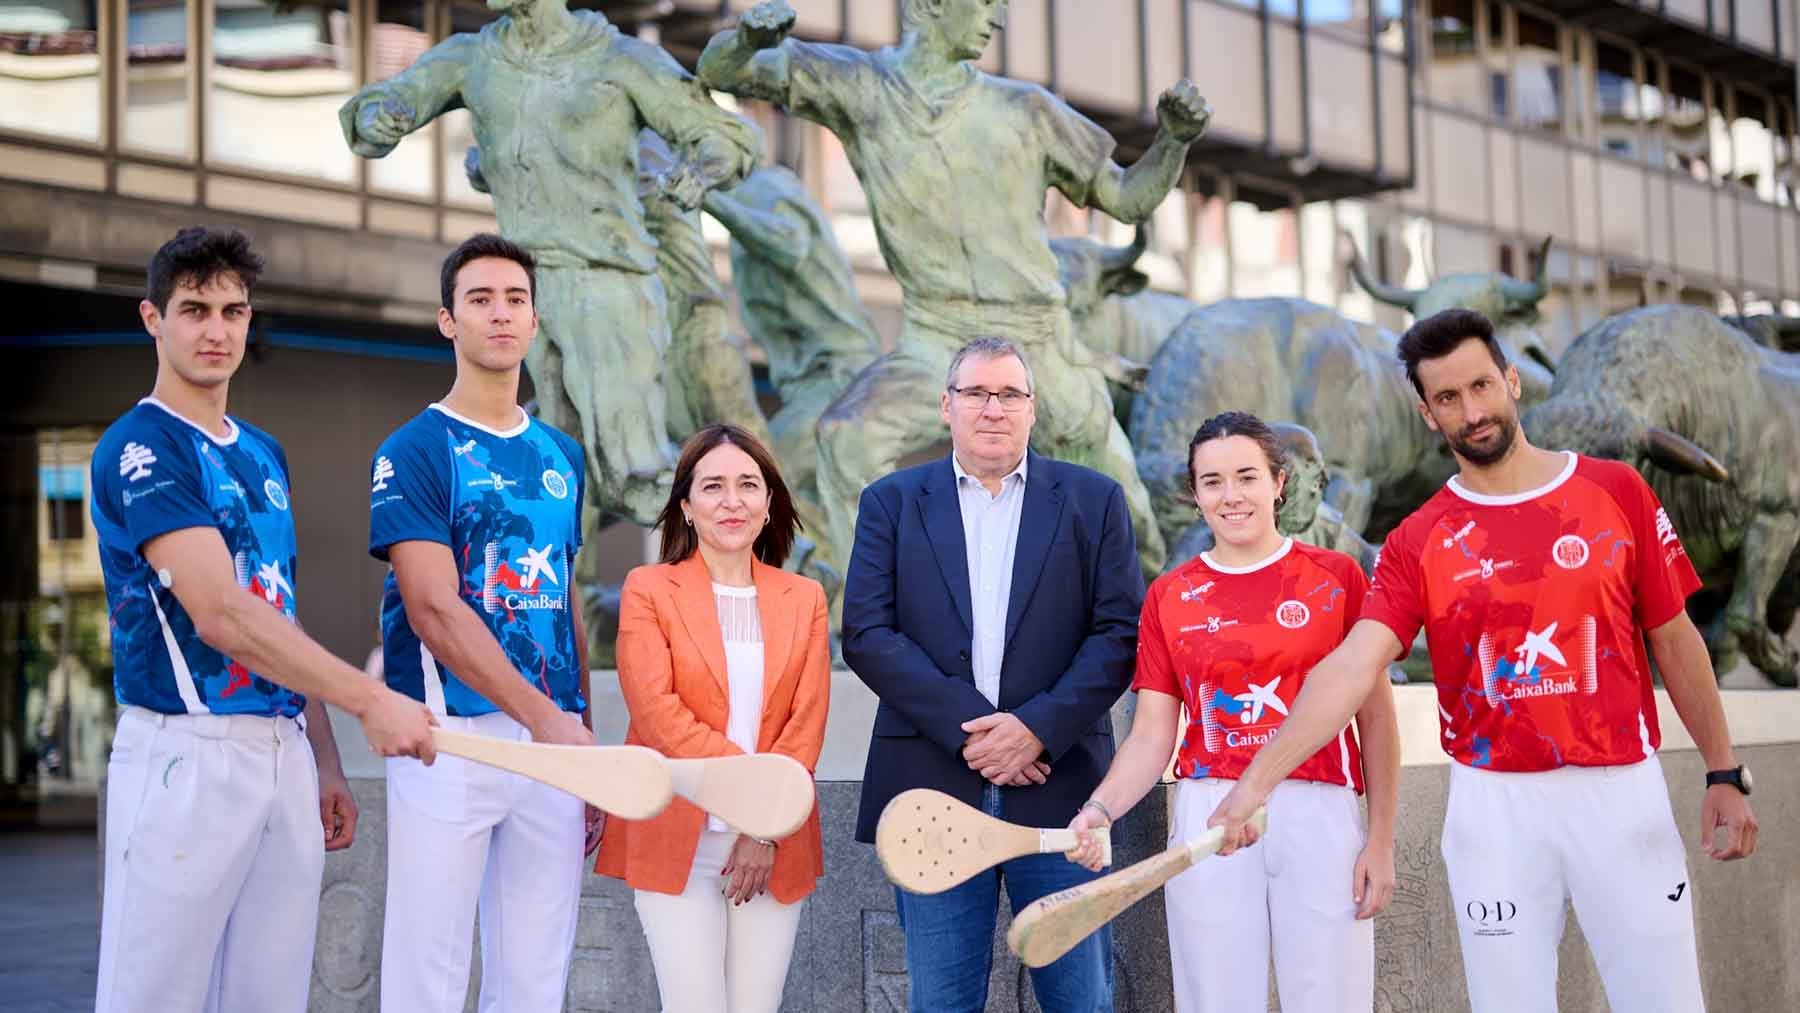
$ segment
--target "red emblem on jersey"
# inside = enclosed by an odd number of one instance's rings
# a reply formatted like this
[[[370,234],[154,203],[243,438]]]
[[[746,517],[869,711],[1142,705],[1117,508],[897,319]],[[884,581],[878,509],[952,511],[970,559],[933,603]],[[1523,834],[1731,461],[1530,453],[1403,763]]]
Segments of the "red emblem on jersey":
[[[1552,547],[1552,558],[1559,567],[1570,570],[1578,569],[1587,562],[1590,554],[1587,541],[1577,535],[1569,534],[1558,538]]]
[[[1281,603],[1276,610],[1276,621],[1284,628],[1292,630],[1305,626],[1310,619],[1310,611],[1305,604],[1297,600],[1289,599]]]

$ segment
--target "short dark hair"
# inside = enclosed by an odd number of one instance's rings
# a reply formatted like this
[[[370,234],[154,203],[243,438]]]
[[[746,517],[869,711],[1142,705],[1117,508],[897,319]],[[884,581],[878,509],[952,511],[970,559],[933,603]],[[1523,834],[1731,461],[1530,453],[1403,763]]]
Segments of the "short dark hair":
[[[1497,367],[1504,372],[1509,363],[1496,338],[1493,323],[1481,313],[1465,309],[1449,309],[1417,321],[1401,338],[1397,350],[1408,377],[1421,399],[1426,396],[1418,374],[1418,366],[1421,361],[1447,356],[1468,339],[1478,339],[1484,343]]]
[[[708,453],[724,443],[737,446],[756,462],[769,492],[769,519],[753,545],[754,556],[768,565],[779,567],[784,564],[802,527],[791,493],[782,477],[773,454],[746,430],[732,424],[716,423],[702,428],[684,443],[679,456],[669,497],[657,520],[662,530],[660,563],[677,563],[691,556],[699,547],[697,533],[685,521],[681,503],[690,497],[697,464]]]
[[[220,275],[231,275],[244,287],[247,298],[265,266],[264,260],[254,251],[248,238],[236,229],[216,230],[201,226],[191,226],[183,229],[158,249],[151,259],[147,274],[147,299],[162,313],[166,313],[175,290],[184,285],[202,289]]]
[[[451,252],[443,263],[440,275],[441,302],[444,309],[454,311],[455,286],[458,273],[465,266],[476,259],[497,258],[513,261],[523,268],[527,277],[529,291],[535,304],[535,281],[536,259],[528,250],[494,233],[477,233],[464,241]]]
[[[1197,476],[1194,466],[1195,451],[1204,443],[1232,436],[1243,436],[1255,441],[1265,454],[1271,476],[1277,476],[1287,471],[1287,455],[1281,440],[1270,426],[1254,414],[1238,411],[1227,411],[1207,419],[1196,432],[1188,447],[1188,486],[1191,491],[1197,488]]]

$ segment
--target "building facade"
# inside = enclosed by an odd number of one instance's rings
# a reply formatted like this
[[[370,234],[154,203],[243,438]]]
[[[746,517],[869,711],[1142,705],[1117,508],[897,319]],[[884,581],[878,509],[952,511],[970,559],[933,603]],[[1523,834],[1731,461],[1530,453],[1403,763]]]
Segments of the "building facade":
[[[489,200],[468,186],[461,163],[472,138],[466,112],[449,113],[378,162],[352,157],[339,134],[336,108],[362,85],[394,74],[447,34],[480,28],[493,14],[468,0],[0,0],[0,290],[14,310],[0,329],[8,392],[1,434],[6,568],[0,586],[0,783],[17,787],[43,774],[98,776],[110,688],[105,613],[86,516],[86,447],[150,385],[155,360],[136,317],[146,259],[185,223],[238,224],[268,256],[248,361],[233,388],[234,409],[274,432],[290,451],[305,570],[300,592],[307,628],[341,656],[360,661],[374,644],[380,567],[365,555],[364,468],[378,440],[449,386],[450,355],[434,328],[437,262],[454,242],[494,225]],[[1156,95],[1182,75],[1193,78],[1216,111],[1179,190],[1156,214],[1146,266],[1156,285],[1202,303],[1230,296],[1299,295],[1398,328],[1406,317],[1354,290],[1344,269],[1346,233],[1385,281],[1412,286],[1457,270],[1528,270],[1528,250],[1554,236],[1543,333],[1557,349],[1606,314],[1648,302],[1687,300],[1730,312],[1800,312],[1800,210],[1796,210],[1796,0],[1545,0],[1542,6],[1494,0],[1016,0],[984,66],[1053,88],[1116,134],[1126,162],[1154,135]],[[860,188],[830,134],[749,103],[775,157],[802,172],[857,266],[863,299],[891,336],[899,291],[884,271]],[[740,0],[597,3],[625,29],[659,41],[691,68],[707,37],[750,3]],[[878,47],[898,37],[899,0],[792,0],[801,37]],[[585,561],[594,578],[615,579],[644,556],[644,533],[616,525]],[[1052,199],[1051,229],[1125,242],[1126,229]],[[723,274],[723,230],[708,220]]]

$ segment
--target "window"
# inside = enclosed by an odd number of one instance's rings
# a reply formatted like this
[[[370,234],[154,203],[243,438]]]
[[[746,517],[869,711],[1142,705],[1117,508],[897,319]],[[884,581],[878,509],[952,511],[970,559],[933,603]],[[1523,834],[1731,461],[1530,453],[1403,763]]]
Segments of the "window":
[[[1476,10],[1474,0],[1431,0],[1427,27],[1429,32],[1428,73],[1431,99],[1436,103],[1484,115],[1488,109],[1487,87],[1477,39]]]
[[[188,10],[186,0],[127,0],[125,107],[121,135],[124,147],[179,158],[191,158],[192,133],[189,120],[188,83]]]
[[[477,191],[469,184],[465,167],[465,158],[468,150],[476,145],[472,117],[466,109],[459,109],[440,117],[443,148],[443,169],[445,176],[445,196],[448,201],[484,209],[491,209],[491,198]],[[498,15],[484,8],[455,4],[450,7],[450,30],[451,34],[478,32]]]
[[[1768,102],[1763,96],[1738,90],[1734,96],[1735,116],[1731,123],[1729,138],[1733,158],[1730,179],[1745,189],[1755,192],[1761,200],[1775,202],[1775,139],[1774,122]]]
[[[1521,127],[1562,134],[1565,103],[1565,70],[1562,59],[1561,32],[1557,24],[1521,12],[1517,17],[1517,46],[1513,55],[1512,92],[1518,123]]]
[[[94,6],[77,0],[0,0],[0,129],[19,130],[73,140],[97,143],[100,139],[101,79]]]
[[[1641,124],[1644,118],[1643,97],[1636,82],[1635,59],[1631,51],[1598,41],[1595,46],[1594,92],[1592,100],[1596,142],[1605,150],[1613,154],[1634,159],[1642,157]]]
[[[1779,118],[1778,129],[1774,137],[1774,201],[1782,207],[1793,207],[1795,203],[1796,188],[1800,183],[1800,174],[1797,174],[1796,159],[1795,118],[1793,107],[1783,101],[1778,108]]]
[[[425,6],[422,0],[378,0],[370,48],[368,81],[375,82],[387,80],[405,70],[431,47],[431,41],[425,19]],[[434,196],[432,129],[428,128],[409,135],[385,157],[368,161],[369,182],[373,189],[428,199]]]
[[[305,4],[281,4],[259,0],[236,0],[216,6],[212,39],[213,70],[207,112],[208,161],[345,183],[354,180],[354,158],[343,141],[337,119],[337,110],[355,91],[356,77],[347,0],[313,0]]]
[[[1663,162],[1665,166],[1699,181],[1710,182],[1716,179],[1705,97],[1705,80],[1699,73],[1677,66],[1670,66],[1663,115],[1666,143]]]
[[[1403,53],[1405,44],[1403,10],[1400,0],[1306,0],[1305,17],[1308,24],[1324,27],[1336,34],[1353,37],[1366,41],[1370,31],[1371,6],[1374,7],[1375,31],[1379,48],[1392,53]]]
[[[45,539],[51,542],[81,542],[85,536],[86,524],[86,511],[84,502],[85,470],[81,465],[61,464],[46,464],[39,467],[39,483],[47,508]]]

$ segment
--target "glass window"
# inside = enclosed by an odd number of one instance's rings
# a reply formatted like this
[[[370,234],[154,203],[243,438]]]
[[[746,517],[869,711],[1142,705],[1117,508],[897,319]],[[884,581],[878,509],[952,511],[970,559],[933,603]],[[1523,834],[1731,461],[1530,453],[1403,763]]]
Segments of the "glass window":
[[[1477,43],[1476,10],[1474,0],[1430,0],[1428,28],[1429,34],[1428,68],[1431,99],[1436,103],[1483,115],[1488,109],[1487,81]]]
[[[1725,112],[1725,88],[1719,87],[1717,82],[1711,82],[1712,86],[1708,88],[1705,122],[1706,141],[1714,168],[1713,178],[1715,182],[1724,182],[1732,179],[1734,162],[1730,124]]]
[[[1488,82],[1488,114],[1497,120],[1506,120],[1512,105],[1508,78],[1509,72],[1508,9],[1498,3],[1487,3],[1485,7],[1484,41],[1482,56]]]
[[[1371,5],[1374,9],[1377,45],[1385,51],[1403,53],[1405,44],[1403,12],[1400,0],[1306,0],[1305,17],[1309,24],[1327,28],[1334,33],[1366,40],[1370,30]]]
[[[0,0],[0,129],[18,130],[95,143],[100,140],[101,80],[94,6],[84,0]]]
[[[473,189],[468,182],[464,167],[467,150],[476,145],[471,115],[463,108],[440,116],[442,135],[446,199],[455,203],[491,210],[492,198]],[[455,3],[450,6],[450,30],[452,34],[478,32],[499,14],[483,7],[462,3]]]
[[[1761,96],[1740,91],[1735,94],[1735,115],[1730,128],[1730,144],[1733,157],[1731,179],[1763,200],[1772,203],[1775,199],[1775,133],[1768,102]]]
[[[355,91],[356,77],[347,0],[313,0],[306,4],[283,4],[259,0],[219,0],[212,35],[212,87],[206,109],[208,161],[345,183],[354,180],[354,157],[344,143],[337,119],[337,110]]]
[[[1273,15],[1294,19],[1298,19],[1298,0],[1268,0],[1268,11]],[[1259,0],[1222,0],[1222,2],[1254,10],[1260,10]],[[1356,0],[1308,0],[1309,17],[1312,13],[1311,8],[1315,2],[1322,3],[1328,7],[1333,4],[1343,5],[1356,2]]]
[[[1796,170],[1796,146],[1794,109],[1784,102],[1779,107],[1779,127],[1774,137],[1774,199],[1777,204],[1784,207],[1795,206],[1796,187],[1800,185],[1800,176]]]
[[[1234,201],[1229,208],[1233,294],[1238,297],[1297,296],[1302,294],[1298,219],[1292,207],[1261,212],[1252,202]]]
[[[188,12],[185,0],[128,0],[127,16],[125,106],[121,135],[124,146],[149,152],[183,158],[192,157],[188,94]]]
[[[82,541],[86,530],[86,513],[84,501],[85,471],[78,465],[60,464],[52,465],[46,464],[39,467],[39,480],[47,508],[45,537],[52,541]]]
[[[1521,127],[1562,134],[1565,90],[1560,28],[1557,24],[1520,12],[1517,16],[1517,46],[1514,54],[1512,82],[1517,122]]]
[[[1668,71],[1668,85],[1664,115],[1666,134],[1665,166],[1696,180],[1710,182],[1715,179],[1714,157],[1708,126],[1704,80],[1698,73],[1679,67],[1671,66]]]
[[[1597,142],[1602,149],[1613,154],[1634,159],[1641,157],[1643,148],[1640,125],[1644,119],[1644,96],[1637,86],[1634,57],[1630,51],[1598,41],[1595,47],[1594,93],[1592,98]]]
[[[388,79],[403,71],[430,48],[431,42],[425,19],[425,6],[422,0],[379,0],[370,48],[370,80],[376,82]],[[396,148],[381,159],[368,160],[369,184],[375,189],[430,199],[434,194],[432,131],[428,129],[409,134]]]

